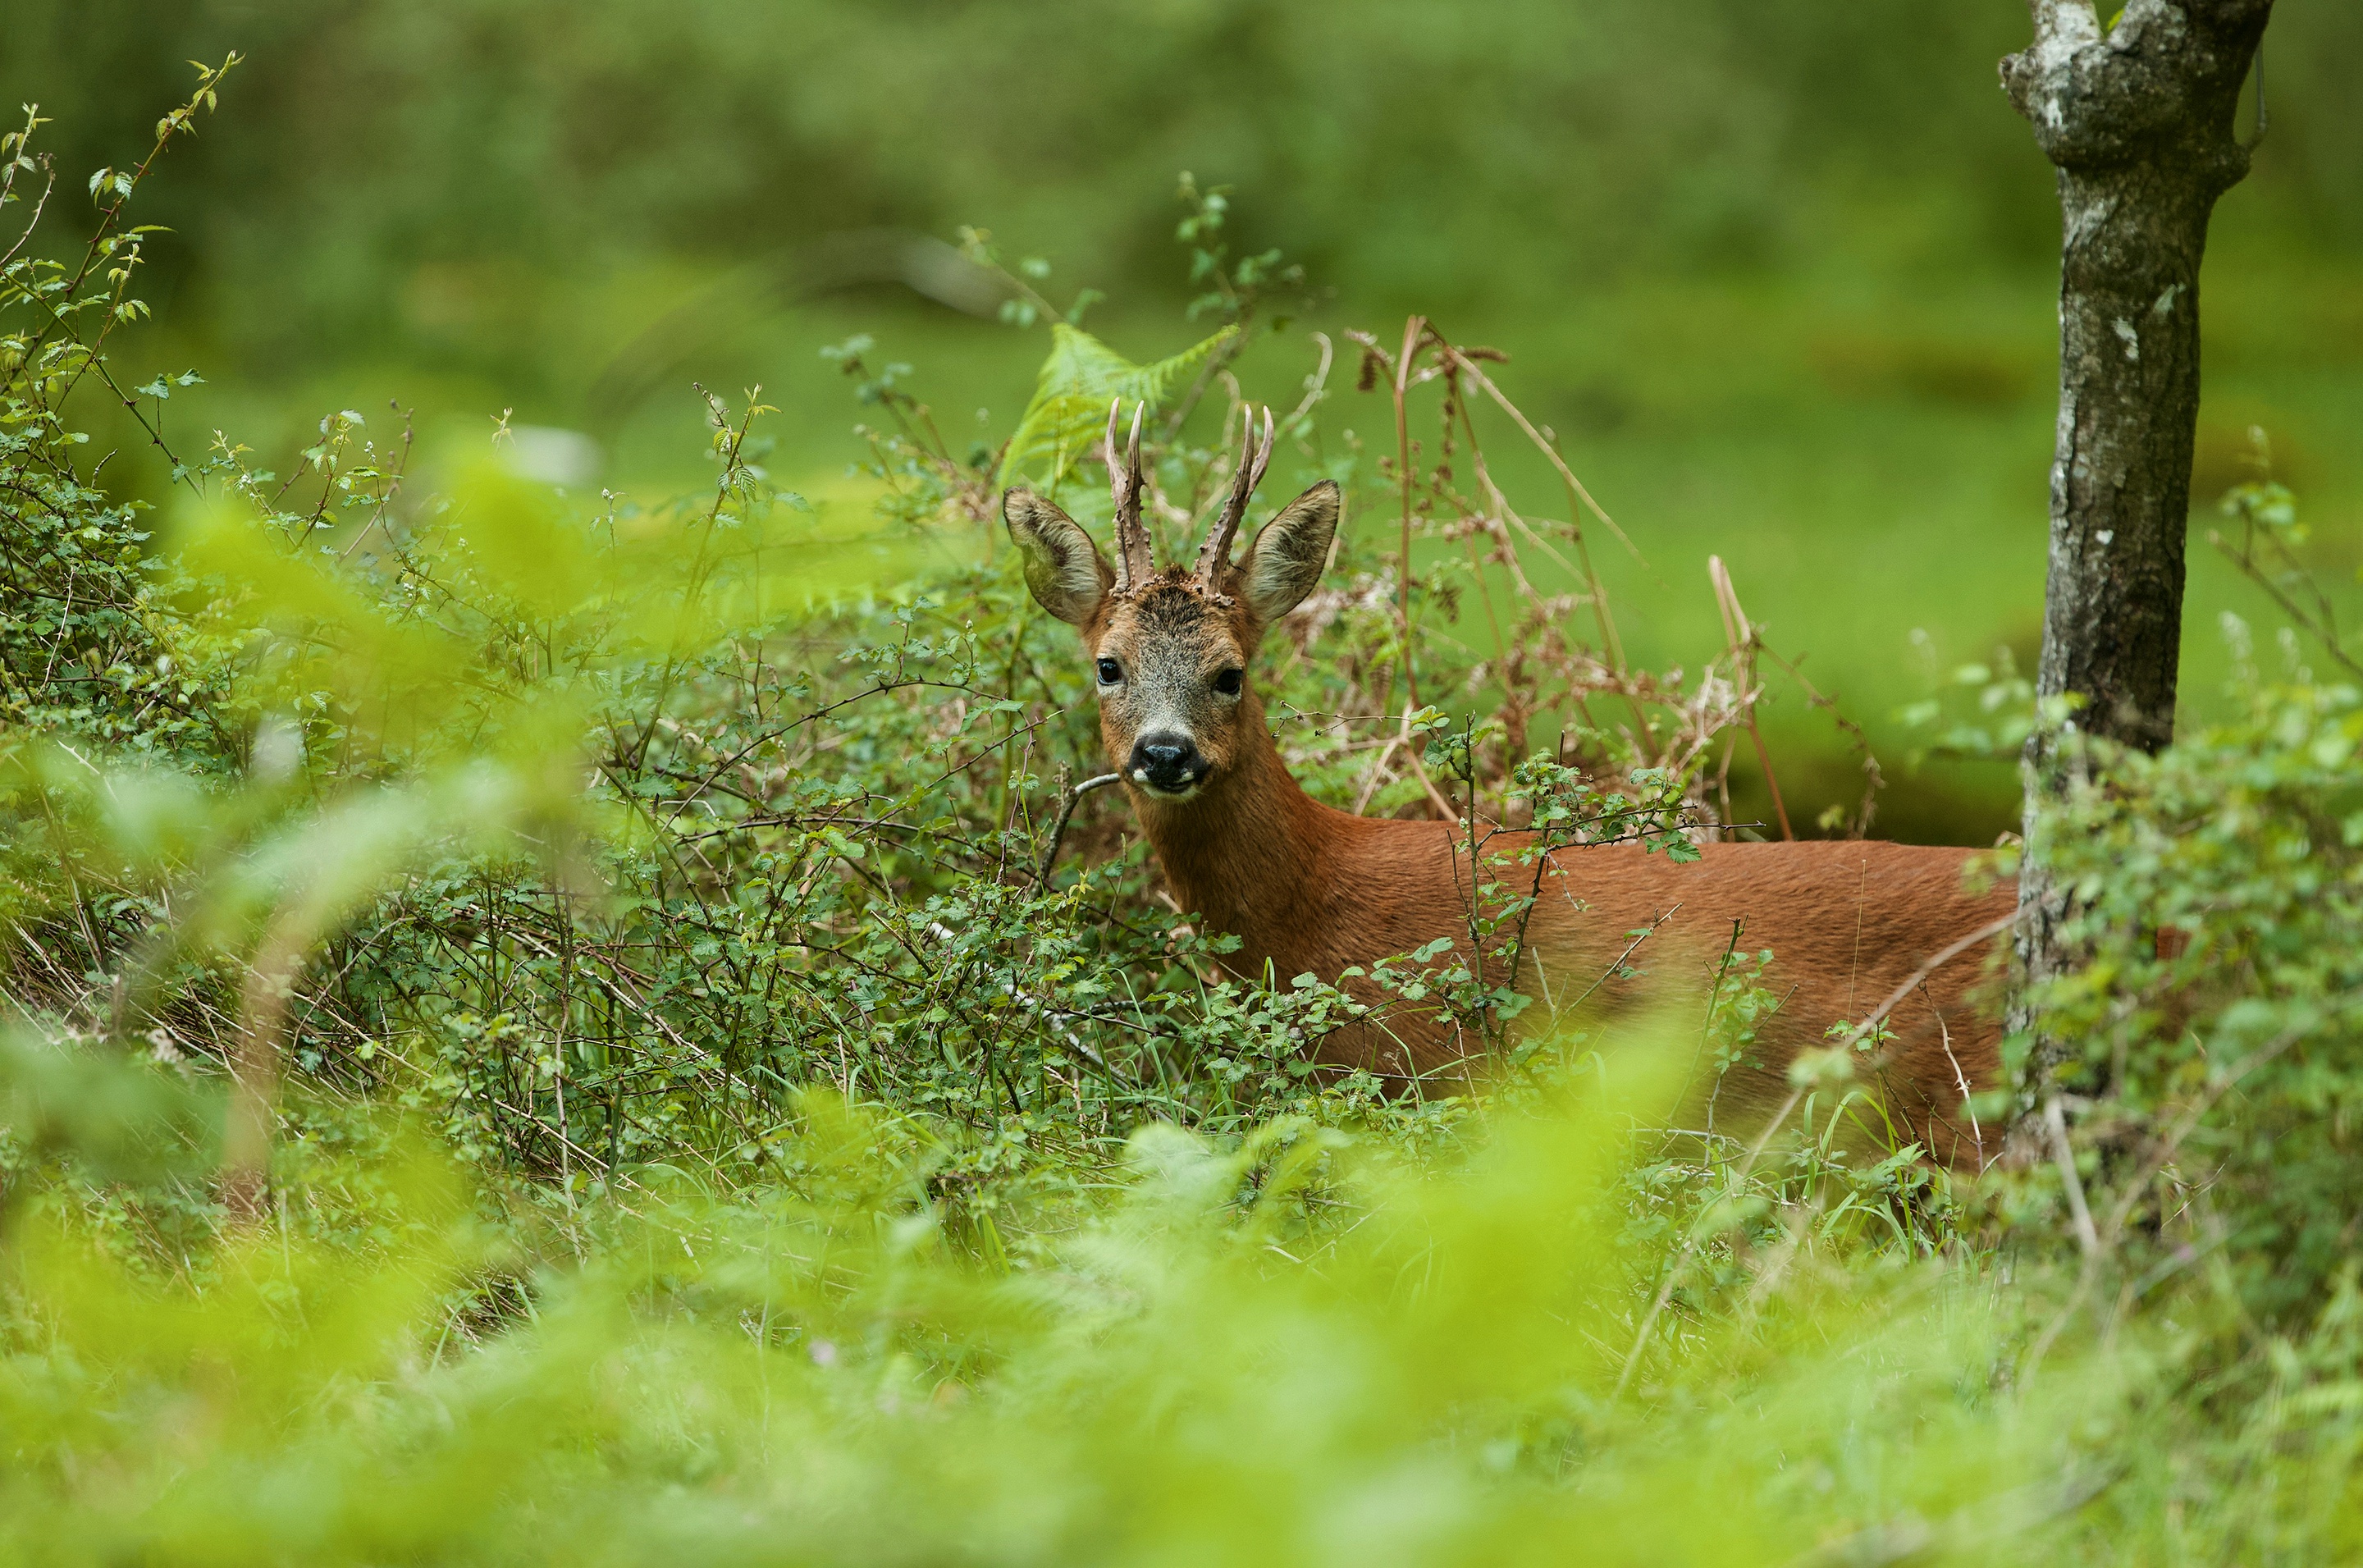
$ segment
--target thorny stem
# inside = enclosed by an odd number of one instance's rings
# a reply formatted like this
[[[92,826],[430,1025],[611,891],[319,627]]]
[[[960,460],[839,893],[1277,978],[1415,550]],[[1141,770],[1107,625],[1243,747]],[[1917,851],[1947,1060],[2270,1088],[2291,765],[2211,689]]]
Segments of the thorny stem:
[[[747,473],[740,461],[751,425],[760,414],[775,411],[759,402],[760,385],[750,389],[745,414],[735,428],[730,425],[726,404],[702,387],[696,388],[708,402],[711,423],[717,431],[716,450],[722,462],[715,496],[700,537],[698,551],[683,588],[684,601],[693,598],[704,585],[715,532],[731,492],[742,484]],[[644,756],[677,674],[682,653],[678,637],[668,651],[647,720],[631,751],[635,765]]]
[[[1729,573],[1720,557],[1711,555],[1707,566],[1724,623],[1736,680],[1740,684],[1739,700],[1784,841],[1794,841],[1795,836],[1755,711],[1760,688],[1755,677],[1754,657],[1758,646],[1757,635],[1737,599]]]
[[[1505,413],[1554,468],[1567,491],[1570,529],[1586,595],[1592,606],[1610,668],[1622,676],[1628,668],[1605,588],[1589,553],[1588,535],[1581,525],[1581,511],[1587,506],[1615,536],[1637,562],[1643,559],[1625,533],[1590,494],[1558,450],[1556,446],[1480,368],[1475,354],[1439,339],[1439,352],[1458,378],[1464,378],[1482,391]],[[1638,699],[1627,693],[1637,727],[1634,739],[1646,746],[1649,731],[1647,715]],[[1475,439],[1473,422],[1470,427],[1474,462]]]
[[[1771,659],[1795,682],[1805,695],[1808,705],[1826,712],[1835,725],[1849,738],[1849,747],[1860,759],[1866,784],[1862,802],[1847,829],[1850,840],[1865,838],[1876,814],[1879,794],[1885,786],[1882,770],[1862,728],[1839,708],[1835,699],[1818,690],[1798,667],[1764,641],[1759,628],[1756,636],[1755,652]]]
[[[1624,652],[1589,555],[1586,537],[1581,526],[1580,508],[1588,508],[1617,539],[1638,563],[1643,558],[1623,529],[1587,490],[1559,452],[1555,442],[1546,437],[1464,351],[1448,347],[1446,351],[1467,377],[1498,405],[1552,465],[1569,493],[1570,526],[1587,584],[1596,596],[1594,601],[1605,648],[1618,671],[1625,669]]]
[[[1398,606],[1402,647],[1400,660],[1410,706],[1414,708],[1420,706],[1413,654],[1410,594],[1412,577],[1413,469],[1407,418],[1407,397],[1414,357],[1428,328],[1426,317],[1414,315],[1406,321],[1402,349],[1396,360],[1392,391],[1398,444],[1397,462],[1401,494],[1401,539],[1398,578]]]
[[[287,1023],[291,989],[310,943],[311,921],[299,917],[299,909],[283,911],[272,920],[250,964],[242,988],[242,1028],[230,1052],[231,1095],[227,1108],[220,1183],[222,1199],[234,1222],[250,1225],[259,1222],[268,1208],[270,1154],[275,1120],[275,1100]]]
[[[2056,1164],[2059,1172],[2070,1211],[2072,1227],[2080,1248],[2088,1258],[2098,1255],[2101,1248],[2067,1131],[2060,1099],[2055,1092],[2045,1098],[2042,1114]]]
[[[2209,530],[2208,541],[2241,572],[2267,594],[2295,622],[2312,635],[2328,655],[2352,674],[2363,677],[2363,666],[2342,645],[2335,624],[2335,610],[2326,596],[2308,580],[2316,606],[2312,611],[2296,601],[2254,558],[2255,527],[2251,524],[2239,550],[2235,550],[2217,530]]]
[[[1534,868],[1524,906],[1520,912],[1510,947],[1510,971],[1506,984],[1511,993],[1515,994],[1520,970],[1526,954],[1526,940],[1532,914],[1539,902],[1542,883],[1552,865],[1551,855],[1555,850],[1563,846],[1553,842],[1557,833],[1548,828],[1537,832],[1530,847]],[[1545,992],[1545,1006],[1557,1012],[1548,994],[1548,979],[1537,964],[1537,976]],[[1563,730],[1559,740],[1558,766],[1564,767],[1566,738]]]
[[[40,154],[39,164],[44,177],[43,188],[17,239],[7,251],[0,254],[0,270],[13,263],[38,227],[55,187],[56,176],[50,154]],[[16,151],[21,157],[23,143],[41,121],[28,109],[27,129],[16,137]],[[0,195],[6,195],[13,186],[17,161],[12,157],[4,175],[0,175]]]

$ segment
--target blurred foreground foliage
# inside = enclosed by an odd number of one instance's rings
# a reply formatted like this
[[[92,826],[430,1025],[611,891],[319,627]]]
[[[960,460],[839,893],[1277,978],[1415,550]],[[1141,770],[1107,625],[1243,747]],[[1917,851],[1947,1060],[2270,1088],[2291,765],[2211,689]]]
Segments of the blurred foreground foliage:
[[[920,1184],[881,1151],[892,1133],[819,1097],[807,1104],[797,1179],[727,1203],[645,1188],[520,1232],[472,1225],[450,1184],[386,1156],[318,1169],[282,1221],[228,1241],[189,1275],[156,1279],[97,1254],[61,1215],[19,1215],[11,1245],[12,1355],[0,1366],[8,1531],[23,1562],[497,1560],[810,1562],[1563,1561],[1572,1538],[1596,1561],[1782,1561],[1840,1538],[1948,1546],[2012,1539],[2080,1503],[2106,1472],[2082,1449],[2108,1430],[2112,1392],[2078,1373],[2021,1398],[1985,1386],[2002,1322],[1969,1282],[1909,1269],[1869,1273],[1803,1261],[1762,1298],[1701,1319],[1617,1399],[1639,1246],[1627,1243],[1617,1125],[1596,1115],[1514,1124],[1449,1178],[1411,1176],[1342,1141],[1274,1125],[1226,1151],[1166,1126],[1142,1129],[1095,1217],[1012,1272],[952,1243]]]
[[[110,496],[68,401],[98,389],[158,421],[179,380],[122,385],[107,356],[146,239],[123,216],[146,166],[104,186],[85,260],[0,260],[1,902],[8,1006],[0,1056],[0,1540],[9,1561],[1283,1560],[1749,1562],[2312,1562],[2354,1550],[2363,1337],[2350,1195],[2363,1181],[2353,1127],[2363,695],[2304,666],[2247,675],[2247,713],[2151,761],[2102,756],[2047,846],[2077,884],[2091,962],[2051,1000],[2053,1024],[2090,1046],[2058,1101],[2058,1159],[1972,1182],[1840,1134],[1863,1110],[1837,1050],[1797,1078],[1799,1118],[1745,1143],[1666,1126],[1685,1062],[1736,1060],[1768,998],[1740,962],[1706,1018],[1510,1039],[1485,1094],[1421,1099],[1305,1069],[1302,1044],[1354,1003],[1321,985],[1226,977],[1213,940],[1155,911],[1153,874],[1104,795],[1086,801],[1057,861],[1063,784],[1095,754],[1080,661],[976,535],[1003,468],[1060,484],[1085,410],[1115,387],[1152,400],[1151,510],[1170,548],[1222,490],[1246,405],[1223,377],[1233,344],[1269,327],[1270,258],[1217,259],[1199,350],[1144,370],[1065,321],[1016,442],[954,450],[899,367],[838,350],[863,398],[882,524],[838,528],[768,477],[758,395],[709,402],[714,487],[664,506],[535,483],[506,439],[421,473],[397,423],[335,412],[293,475],[261,473],[232,439],[180,453],[169,517]],[[1418,402],[1433,436],[1375,457],[1321,421],[1337,345],[1318,340],[1274,486],[1326,474],[1441,551],[1411,581],[1390,529],[1355,529],[1327,587],[1273,642],[1272,713],[1307,787],[1358,809],[1531,822],[1570,842],[1639,817],[1732,833],[1727,775],[1766,653],[1721,573],[1731,644],[1689,676],[1630,669],[1588,556],[1601,517],[1572,478],[1556,519],[1495,486],[1468,414],[1492,361],[1414,319],[1401,339],[1357,334],[1361,380]],[[1392,983],[1490,1018],[1515,1011],[1449,953],[1399,960]],[[1536,592],[1521,552],[1563,552],[1581,595]],[[11,133],[10,206],[46,172]],[[158,145],[211,110],[214,72]],[[1483,659],[1454,634],[1461,617],[1492,623]],[[1472,908],[1472,943],[1514,925]]]

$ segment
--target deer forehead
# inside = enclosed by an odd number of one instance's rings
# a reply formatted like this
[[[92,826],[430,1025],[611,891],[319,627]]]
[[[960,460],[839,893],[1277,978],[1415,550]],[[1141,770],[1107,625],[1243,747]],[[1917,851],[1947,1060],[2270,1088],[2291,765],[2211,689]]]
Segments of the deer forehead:
[[[1193,670],[1244,662],[1245,640],[1230,611],[1194,588],[1159,584],[1115,606],[1098,646],[1101,655],[1112,654],[1163,668]]]

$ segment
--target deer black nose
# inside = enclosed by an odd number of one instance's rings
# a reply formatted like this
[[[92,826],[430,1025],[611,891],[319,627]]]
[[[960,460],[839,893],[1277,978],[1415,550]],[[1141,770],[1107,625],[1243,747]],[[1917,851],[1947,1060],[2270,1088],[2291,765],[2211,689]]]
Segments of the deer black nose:
[[[1133,750],[1126,773],[1133,781],[1157,789],[1178,791],[1195,785],[1209,770],[1189,736],[1171,733],[1154,733],[1139,737]]]

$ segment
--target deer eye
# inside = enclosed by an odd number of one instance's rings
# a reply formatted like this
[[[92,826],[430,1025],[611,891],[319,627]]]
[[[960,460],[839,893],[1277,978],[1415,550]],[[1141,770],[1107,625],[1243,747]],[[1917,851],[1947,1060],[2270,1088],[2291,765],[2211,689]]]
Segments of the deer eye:
[[[1215,690],[1223,695],[1237,695],[1243,688],[1243,671],[1235,667],[1222,670],[1215,676],[1214,684]]]
[[[1122,680],[1122,670],[1117,661],[1108,658],[1103,658],[1097,661],[1096,671],[1099,683],[1104,685],[1114,685]]]

